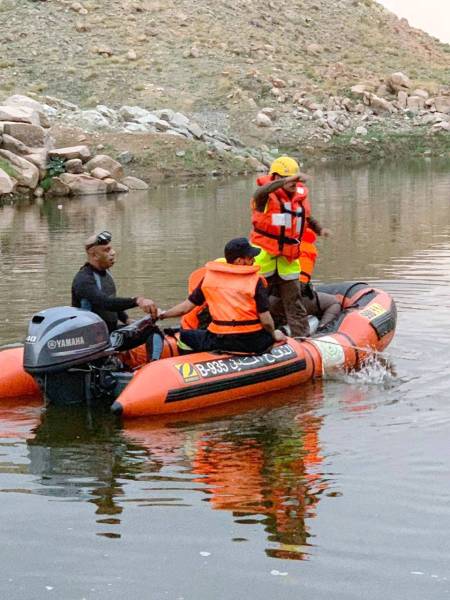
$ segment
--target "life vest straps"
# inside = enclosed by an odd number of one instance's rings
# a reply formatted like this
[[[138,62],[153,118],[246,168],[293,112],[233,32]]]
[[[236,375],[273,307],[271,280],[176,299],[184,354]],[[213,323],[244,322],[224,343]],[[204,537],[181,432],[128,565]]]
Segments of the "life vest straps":
[[[229,321],[212,319],[212,322],[217,325],[222,326],[232,326],[230,327],[238,326],[255,325],[260,324],[260,320],[258,319],[246,320],[233,320]]]
[[[280,235],[273,234],[265,231],[256,227],[252,227],[255,232],[272,239],[278,240],[282,242],[282,244],[292,245],[297,244],[299,244],[299,240],[295,238],[288,237]]]

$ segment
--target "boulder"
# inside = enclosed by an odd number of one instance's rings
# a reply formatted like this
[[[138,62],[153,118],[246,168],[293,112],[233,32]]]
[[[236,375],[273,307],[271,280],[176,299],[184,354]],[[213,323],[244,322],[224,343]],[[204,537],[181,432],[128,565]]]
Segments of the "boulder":
[[[128,188],[127,186],[122,184],[111,178],[107,178],[103,180],[104,182],[107,186],[107,193],[121,193],[128,192]]]
[[[124,173],[123,166],[117,161],[106,155],[97,155],[89,161],[86,165],[86,169],[91,172],[96,168],[100,168],[108,172],[111,177],[115,179],[120,180],[124,177]]]
[[[186,125],[186,129],[197,139],[203,139],[205,132],[198,124],[194,122],[191,122]]]
[[[368,105],[376,112],[389,112],[391,113],[395,111],[395,109],[392,103],[383,98],[381,98],[372,93],[366,92],[363,97],[364,103]]]
[[[84,162],[89,160],[91,157],[91,152],[86,145],[80,145],[78,146],[68,147],[50,150],[49,153],[50,158],[54,158],[57,157],[62,159],[67,160],[78,158]]]
[[[273,124],[269,116],[261,112],[259,112],[256,117],[256,123],[258,127],[271,127]]]
[[[50,125],[48,120],[49,110],[52,111],[51,107],[46,106],[35,100],[27,96],[17,94],[9,97],[4,101],[4,105],[15,107],[24,107],[32,110],[38,113],[39,117],[40,125],[44,127],[49,127]]]
[[[351,92],[356,95],[361,96],[366,92],[370,91],[369,87],[365,84],[358,84],[351,87]]]
[[[16,106],[29,108],[37,112],[39,116],[40,125],[43,127],[50,127],[50,123],[48,119],[49,116],[56,116],[57,111],[52,107],[37,101],[27,96],[23,96],[20,94],[15,94],[5,100],[3,104],[10,106]]]
[[[50,196],[58,197],[61,196],[66,196],[70,195],[70,188],[68,184],[63,182],[60,177],[54,177],[51,181],[51,186],[47,193]]]
[[[111,173],[107,170],[100,167],[96,167],[90,173],[92,177],[103,180],[110,178],[111,178]]]
[[[103,194],[107,193],[107,184],[103,181],[86,174],[72,174],[64,173],[58,178],[69,187],[71,194],[76,195],[90,195]]]
[[[38,112],[43,112],[43,106],[40,102],[24,95],[16,94],[7,98],[3,103],[4,105],[13,106],[21,106],[29,108]]]
[[[406,75],[401,72],[397,72],[392,74],[387,78],[386,83],[387,87],[392,93],[397,94],[401,90],[407,90],[411,88],[412,84],[410,80]]]
[[[8,175],[4,170],[0,168],[0,196],[4,194],[8,194],[14,192],[17,182],[14,178]]]
[[[110,177],[105,177],[102,181],[106,186],[106,193],[112,193],[116,192],[118,184],[118,182],[114,179]]]
[[[126,186],[129,190],[145,190],[149,189],[149,187],[147,183],[137,178],[131,176],[127,176],[121,180],[121,183]]]
[[[2,142],[0,146],[4,149],[8,150],[14,154],[23,155],[31,153],[29,147],[19,140],[5,133],[2,136]]]
[[[150,112],[138,106],[129,106],[125,105],[120,108],[118,112],[120,117],[124,121],[137,121],[138,119],[146,117]]]
[[[44,146],[49,147],[51,144],[51,138],[42,126],[25,123],[13,122],[4,122],[2,125],[3,133],[7,134],[28,146],[33,147],[40,147]]]
[[[365,136],[368,134],[368,130],[363,126],[358,126],[355,130],[355,134],[359,136]]]
[[[103,115],[99,112],[95,110],[85,110],[81,111],[77,117],[77,124],[81,127],[86,130],[90,130],[103,129],[110,127],[110,123],[107,117]]]
[[[45,149],[30,149],[30,153],[25,155],[24,158],[33,164],[39,169],[40,176],[41,180],[45,175],[47,170],[48,154]]]
[[[266,166],[262,163],[255,157],[251,156],[246,159],[246,161],[248,165],[253,171],[258,172],[266,172]]]
[[[446,114],[450,114],[450,96],[441,96],[434,98],[434,105],[437,112],[445,113]]]
[[[136,132],[151,133],[156,133],[156,128],[152,126],[134,122],[128,122],[124,125],[124,129],[129,132],[136,133]]]
[[[123,165],[129,164],[129,163],[133,162],[134,158],[134,155],[129,151],[123,151],[118,155],[117,160]]]
[[[37,167],[27,160],[19,156],[18,156],[7,150],[0,150],[0,158],[4,159],[11,167],[14,172],[14,177],[17,181],[18,185],[33,189],[38,186],[39,178],[39,171]]]
[[[417,96],[409,96],[407,100],[407,108],[413,112],[417,112],[425,107],[425,100],[423,97]]]
[[[442,121],[433,125],[433,130],[450,131],[450,122],[446,121]]]
[[[424,98],[425,100],[429,98],[429,93],[425,90],[419,88],[414,90],[413,90],[411,94],[413,96],[418,96]]]
[[[160,109],[162,110],[158,110],[154,111],[154,114],[159,118],[166,121],[170,122],[172,119],[175,113],[173,110],[169,109]]]
[[[407,106],[408,96],[407,92],[400,90],[397,95],[397,103],[398,107],[402,109],[406,109]]]
[[[178,128],[186,128],[189,123],[189,118],[187,117],[183,114],[179,112],[177,112],[173,114],[171,120],[170,118],[170,123],[173,127]]]
[[[74,159],[70,159],[65,162],[65,169],[67,173],[76,174],[80,174],[84,172],[83,164],[81,160],[82,159],[75,158]]]
[[[2,105],[0,108],[0,121],[14,122],[27,123],[32,125],[41,126],[40,120],[39,113],[32,109],[27,107],[17,106]]]

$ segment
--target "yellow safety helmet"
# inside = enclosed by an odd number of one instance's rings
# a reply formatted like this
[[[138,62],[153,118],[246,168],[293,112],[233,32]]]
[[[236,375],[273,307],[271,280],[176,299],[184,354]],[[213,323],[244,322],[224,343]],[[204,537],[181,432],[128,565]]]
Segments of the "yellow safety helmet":
[[[296,175],[300,170],[299,164],[292,158],[287,156],[283,156],[278,158],[272,163],[270,167],[269,174],[277,174],[283,177],[286,177]]]

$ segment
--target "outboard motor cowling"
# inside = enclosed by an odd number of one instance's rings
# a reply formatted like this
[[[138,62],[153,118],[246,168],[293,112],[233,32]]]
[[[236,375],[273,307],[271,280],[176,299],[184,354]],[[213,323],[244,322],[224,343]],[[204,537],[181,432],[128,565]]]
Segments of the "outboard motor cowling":
[[[112,351],[108,329],[104,321],[96,314],[88,311],[71,307],[56,307],[41,311],[33,316],[30,322],[24,348],[24,369],[32,375],[47,373],[56,373],[109,355]]]

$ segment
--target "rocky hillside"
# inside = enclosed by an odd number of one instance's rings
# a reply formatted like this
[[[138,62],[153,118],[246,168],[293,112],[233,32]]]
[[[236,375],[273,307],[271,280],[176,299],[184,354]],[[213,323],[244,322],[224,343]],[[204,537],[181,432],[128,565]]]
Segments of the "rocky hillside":
[[[267,165],[279,149],[296,153],[301,148],[310,157],[383,156],[386,152],[411,153],[441,154],[450,150],[450,48],[393,15],[373,0],[178,0],[177,4],[161,0],[0,0],[0,105],[14,94],[27,94],[45,105],[57,146],[86,143],[105,146],[113,157],[130,150],[133,154],[132,173],[141,177],[150,167],[159,172],[206,173],[239,172]]]
[[[376,86],[395,70],[405,72],[419,88],[427,84],[435,89],[449,80],[450,48],[400,20],[372,0],[233,0],[179,0],[175,3],[159,0],[0,0],[0,89],[6,93],[41,92],[70,100],[86,108],[103,103],[113,107],[134,104],[152,109],[169,107],[190,113],[200,112],[225,122],[228,114],[245,122],[254,118],[257,107],[291,105],[299,94],[311,95],[320,101],[325,94],[343,94],[354,84],[365,82]]]

